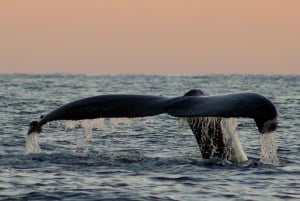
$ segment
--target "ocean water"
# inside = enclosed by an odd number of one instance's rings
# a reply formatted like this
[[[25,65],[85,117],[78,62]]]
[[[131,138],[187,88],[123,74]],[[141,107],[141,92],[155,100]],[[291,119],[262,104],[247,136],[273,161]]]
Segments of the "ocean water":
[[[0,200],[143,200],[300,200],[300,142],[299,138],[300,124],[300,76],[272,76],[210,75],[206,76],[114,75],[18,75],[0,75],[0,193]],[[29,121],[40,119],[39,117],[64,104],[80,98],[105,94],[142,94],[171,96],[179,96],[194,88],[201,89],[212,95],[246,91],[261,93],[273,101],[279,111],[279,125],[276,134],[278,165],[268,165],[260,162],[260,136],[253,120],[244,119],[238,120],[237,132],[250,161],[239,165],[218,159],[203,160],[191,130],[185,126],[180,126],[177,118],[165,115],[127,120],[106,119],[89,126],[89,122],[82,122],[84,127],[75,122],[55,122],[43,127],[43,132],[39,135],[40,153],[26,153],[25,146]]]

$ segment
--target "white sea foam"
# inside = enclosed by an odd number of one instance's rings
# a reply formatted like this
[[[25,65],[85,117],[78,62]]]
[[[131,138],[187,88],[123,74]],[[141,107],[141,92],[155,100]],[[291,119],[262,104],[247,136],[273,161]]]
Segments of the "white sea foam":
[[[29,135],[27,135],[26,139],[25,152],[26,154],[33,153],[40,153],[41,151],[39,143],[39,134],[34,132]]]

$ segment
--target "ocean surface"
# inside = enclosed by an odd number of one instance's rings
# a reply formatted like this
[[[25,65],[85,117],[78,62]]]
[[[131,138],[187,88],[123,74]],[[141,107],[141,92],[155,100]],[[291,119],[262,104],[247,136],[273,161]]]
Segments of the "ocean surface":
[[[2,74],[0,80],[0,200],[132,200],[261,200],[300,200],[300,76],[209,75],[205,76],[115,75],[42,75]],[[179,126],[178,119],[167,115],[133,119],[120,122],[116,119],[107,119],[90,129],[87,122],[83,122],[84,126],[76,125],[72,122],[54,122],[44,126],[39,138],[41,151],[37,153],[26,153],[25,148],[28,126],[31,121],[70,101],[91,96],[106,94],[140,94],[159,95],[171,97],[183,95],[188,89],[201,89],[211,95],[239,92],[244,91],[261,93],[273,101],[279,111],[279,125],[276,134],[278,165],[264,164],[260,162],[260,136],[253,120],[241,119],[237,131],[246,153],[250,159],[248,162],[238,165],[219,159],[203,160],[197,144],[191,131],[187,126]]]

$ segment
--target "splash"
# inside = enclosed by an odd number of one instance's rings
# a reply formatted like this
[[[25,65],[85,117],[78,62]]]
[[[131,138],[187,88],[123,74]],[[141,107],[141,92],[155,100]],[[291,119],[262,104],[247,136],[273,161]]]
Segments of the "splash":
[[[41,151],[39,143],[39,134],[37,133],[32,133],[29,135],[27,135],[26,139],[25,152],[26,154],[33,153],[40,153]]]
[[[261,135],[260,141],[261,145],[261,155],[260,162],[265,163],[263,164],[279,165],[279,161],[277,157],[277,146],[275,136],[276,133],[274,132],[271,132],[262,134]]]

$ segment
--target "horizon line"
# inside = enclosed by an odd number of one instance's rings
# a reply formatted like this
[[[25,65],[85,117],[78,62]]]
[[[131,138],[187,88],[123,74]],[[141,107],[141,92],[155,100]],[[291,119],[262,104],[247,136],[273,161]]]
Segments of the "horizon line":
[[[292,74],[279,74],[259,73],[71,73],[55,72],[49,73],[51,72],[45,73],[24,73],[20,72],[14,73],[4,73],[0,72],[0,75],[70,75],[75,76],[79,75],[92,76],[300,76],[300,74],[296,73]]]

